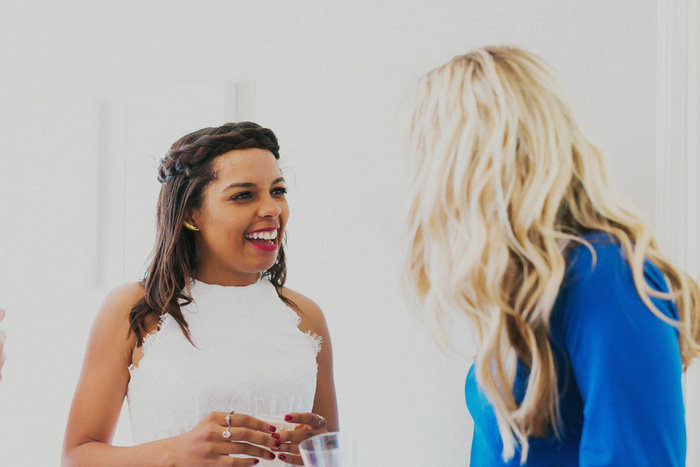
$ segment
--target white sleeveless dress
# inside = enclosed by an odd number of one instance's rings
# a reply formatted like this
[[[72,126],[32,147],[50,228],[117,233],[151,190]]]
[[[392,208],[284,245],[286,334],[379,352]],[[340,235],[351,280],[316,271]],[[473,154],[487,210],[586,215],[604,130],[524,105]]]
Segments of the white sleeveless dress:
[[[134,443],[140,444],[181,434],[191,429],[209,413],[215,411],[254,414],[255,397],[280,398],[292,396],[301,401],[300,412],[311,412],[314,400],[317,370],[316,357],[322,341],[318,336],[301,332],[298,327],[300,320],[297,314],[280,300],[272,283],[265,277],[250,286],[227,287],[191,281],[192,303],[181,308],[196,348],[187,340],[176,321],[169,314],[161,317],[159,328],[144,339],[143,347],[144,355],[137,366],[131,365],[127,396]]]

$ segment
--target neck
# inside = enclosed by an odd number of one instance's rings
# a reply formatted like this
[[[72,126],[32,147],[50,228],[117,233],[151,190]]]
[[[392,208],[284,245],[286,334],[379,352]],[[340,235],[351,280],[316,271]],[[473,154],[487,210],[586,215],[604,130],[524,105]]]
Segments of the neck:
[[[213,285],[228,286],[246,286],[251,285],[258,281],[261,275],[257,273],[243,274],[217,274],[206,271],[198,271],[195,277],[197,281]]]

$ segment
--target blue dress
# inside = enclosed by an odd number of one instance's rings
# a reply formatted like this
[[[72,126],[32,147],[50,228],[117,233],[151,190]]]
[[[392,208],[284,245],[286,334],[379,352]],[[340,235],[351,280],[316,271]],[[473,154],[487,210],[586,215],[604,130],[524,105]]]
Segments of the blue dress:
[[[560,407],[564,427],[562,439],[558,441],[552,434],[545,438],[531,438],[526,466],[656,466],[685,466],[686,440],[681,380],[682,369],[676,329],[657,318],[639,298],[633,282],[632,274],[621,247],[604,233],[584,236],[593,245],[597,258],[594,265],[588,247],[578,244],[569,254],[566,274],[551,315],[551,339],[557,360]],[[518,466],[520,451],[508,462],[501,460],[502,443],[493,410],[484,393],[478,389],[473,366],[468,373],[465,388],[467,405],[474,420],[474,430],[470,466]],[[667,291],[665,280],[659,270],[647,260],[644,270],[646,281],[656,290]],[[516,400],[522,400],[527,383],[528,369],[520,366],[513,386]],[[652,298],[653,303],[667,316],[678,319],[674,303]]]

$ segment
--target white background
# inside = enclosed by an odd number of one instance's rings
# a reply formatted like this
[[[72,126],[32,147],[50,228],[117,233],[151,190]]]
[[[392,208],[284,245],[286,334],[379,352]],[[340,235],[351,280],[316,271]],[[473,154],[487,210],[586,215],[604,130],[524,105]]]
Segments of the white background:
[[[398,284],[401,256],[398,241],[402,225],[407,169],[398,120],[402,100],[418,77],[460,53],[485,44],[514,44],[539,53],[557,69],[583,121],[607,153],[620,192],[634,201],[651,223],[655,218],[657,86],[657,12],[655,2],[609,1],[564,2],[552,0],[478,2],[461,0],[415,1],[115,1],[64,0],[53,2],[0,2],[0,121],[6,124],[0,131],[0,224],[13,243],[0,246],[0,304],[9,314],[1,326],[8,332],[8,359],[0,386],[0,465],[58,465],[69,402],[79,373],[87,334],[95,313],[107,291],[126,280],[137,280],[130,254],[136,248],[149,252],[150,240],[130,248],[130,216],[148,214],[148,201],[137,214],[128,194],[157,189],[156,172],[131,174],[129,160],[151,157],[129,143],[125,102],[141,102],[168,90],[208,83],[235,83],[234,107],[212,109],[222,120],[202,121],[194,127],[219,125],[231,116],[273,128],[280,139],[283,169],[290,184],[289,286],[311,297],[324,309],[333,339],[342,430],[358,435],[362,466],[467,466],[472,427],[463,399],[463,383],[470,361],[468,355],[446,356],[439,352],[404,304]],[[123,417],[115,442],[130,444],[128,419]],[[66,253],[75,251],[86,266],[66,260]],[[193,128],[177,130],[167,144]]]

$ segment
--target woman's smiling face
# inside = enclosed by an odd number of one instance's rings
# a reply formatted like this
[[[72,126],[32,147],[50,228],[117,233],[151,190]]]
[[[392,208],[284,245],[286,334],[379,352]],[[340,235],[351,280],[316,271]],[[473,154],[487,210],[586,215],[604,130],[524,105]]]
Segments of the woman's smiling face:
[[[190,220],[200,231],[195,233],[197,251],[197,263],[196,278],[203,282],[222,285],[247,285],[256,281],[259,273],[267,270],[275,263],[289,213],[286,197],[286,185],[273,154],[265,149],[252,148],[229,151],[213,160],[213,168],[216,178],[204,191],[201,208],[192,210]]]

